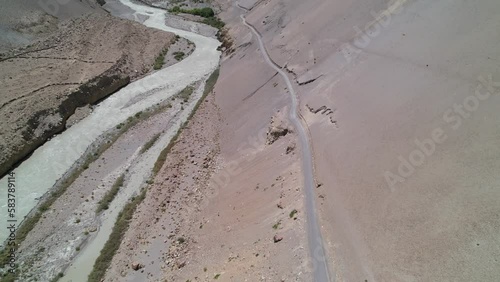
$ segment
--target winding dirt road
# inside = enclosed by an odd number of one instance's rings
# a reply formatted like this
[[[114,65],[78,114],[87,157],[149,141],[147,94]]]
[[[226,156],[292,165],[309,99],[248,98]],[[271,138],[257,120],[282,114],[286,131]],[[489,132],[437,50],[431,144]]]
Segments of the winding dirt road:
[[[266,62],[281,75],[288,88],[292,103],[289,118],[297,132],[302,153],[302,170],[304,178],[304,188],[307,219],[308,242],[311,255],[314,280],[320,282],[331,281],[328,265],[328,259],[324,250],[323,241],[316,214],[314,186],[313,164],[310,143],[305,130],[297,114],[298,103],[295,91],[289,79],[286,74],[270,57],[262,41],[262,37],[258,31],[250,24],[246,20],[244,15],[240,15],[243,22],[255,35],[258,41],[261,52]],[[237,6],[247,12],[248,10],[237,4]]]

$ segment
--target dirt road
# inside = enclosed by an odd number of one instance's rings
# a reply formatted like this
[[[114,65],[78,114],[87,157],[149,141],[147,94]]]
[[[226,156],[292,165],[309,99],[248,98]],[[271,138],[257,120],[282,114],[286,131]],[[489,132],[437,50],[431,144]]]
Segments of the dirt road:
[[[240,17],[245,25],[250,28],[257,38],[261,52],[267,63],[281,75],[287,86],[291,99],[292,104],[289,117],[297,132],[302,153],[302,170],[304,177],[304,183],[305,203],[307,218],[308,241],[313,265],[313,273],[315,281],[331,281],[328,268],[328,264],[323,245],[323,241],[320,229],[316,215],[313,166],[310,144],[305,130],[297,114],[297,108],[298,104],[296,94],[289,79],[283,70],[276,65],[269,56],[262,41],[262,37],[256,29],[246,21],[245,17],[242,14]],[[240,8],[245,9],[239,6]]]

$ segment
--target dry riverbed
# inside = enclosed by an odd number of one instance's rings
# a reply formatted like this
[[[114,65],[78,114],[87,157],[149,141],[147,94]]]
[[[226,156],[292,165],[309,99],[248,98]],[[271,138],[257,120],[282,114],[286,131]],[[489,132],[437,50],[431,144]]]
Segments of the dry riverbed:
[[[107,133],[97,141],[92,148],[98,148],[98,144],[110,147],[97,157],[95,149],[91,149],[86,153],[92,158],[98,158],[90,163],[80,162],[79,165],[83,165],[84,170],[67,189],[52,205],[48,211],[44,212],[41,219],[34,227],[35,232],[30,232],[21,246],[19,261],[21,265],[20,271],[24,280],[30,277],[29,281],[36,278],[40,281],[48,281],[64,270],[68,264],[98,229],[101,216],[106,216],[106,209],[99,215],[96,211],[102,198],[112,187],[118,178],[123,177],[126,184],[129,176],[128,169],[136,163],[140,157],[154,142],[176,119],[184,105],[189,100],[189,96],[182,95],[157,105],[146,111],[131,118],[125,123]],[[119,137],[112,137],[122,133]],[[89,159],[86,155],[83,160]]]

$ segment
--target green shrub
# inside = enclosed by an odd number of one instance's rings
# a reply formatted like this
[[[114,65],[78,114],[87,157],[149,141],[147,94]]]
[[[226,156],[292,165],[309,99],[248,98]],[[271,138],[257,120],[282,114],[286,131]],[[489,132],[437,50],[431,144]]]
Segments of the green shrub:
[[[170,11],[168,12],[172,13],[176,14],[181,12],[181,10],[180,6],[175,6],[167,11]]]
[[[202,21],[203,23],[211,26],[216,28],[220,30],[221,29],[225,26],[225,23],[217,17],[208,17]]]
[[[215,14],[212,8],[206,7],[205,8],[183,9],[179,6],[175,6],[167,11],[175,14],[182,13],[190,14],[200,16],[206,18],[214,17],[216,15]]]
[[[151,148],[156,142],[159,138],[161,134],[159,133],[157,134],[156,134],[146,143],[145,144],[140,151],[140,154],[142,154]],[[168,108],[168,105],[167,106]]]
[[[165,55],[167,54],[168,50],[168,48],[164,48],[159,54],[156,58],[154,64],[153,63],[153,68],[154,70],[158,70],[162,68],[164,64]]]
[[[154,62],[153,68],[154,70],[158,70],[162,68],[164,64],[164,56],[161,55],[159,56],[155,59],[155,64]]]
[[[205,8],[199,9],[194,9],[194,13],[197,15],[207,18],[215,16],[215,14],[212,8],[206,7]]]
[[[100,282],[103,278],[107,269],[110,265],[112,260],[122,241],[123,237],[129,226],[132,217],[138,205],[142,202],[146,195],[146,189],[143,189],[141,193],[138,197],[135,197],[125,205],[123,209],[119,214],[109,238],[105,244],[94,264],[92,271],[88,277],[88,282]]]
[[[277,223],[273,225],[273,229],[278,229],[281,223],[281,221],[278,221]]]
[[[190,85],[186,87],[180,92],[175,96],[181,99],[185,102],[189,102],[188,101],[194,90],[194,87]]]
[[[182,60],[184,58],[185,54],[184,52],[179,51],[177,52],[172,53],[174,54],[174,58],[178,61]]]
[[[117,194],[119,190],[123,185],[124,181],[124,174],[123,174],[118,177],[114,183],[111,188],[98,203],[98,206],[96,210],[96,213],[100,213],[101,211],[109,209],[109,205],[113,200]]]

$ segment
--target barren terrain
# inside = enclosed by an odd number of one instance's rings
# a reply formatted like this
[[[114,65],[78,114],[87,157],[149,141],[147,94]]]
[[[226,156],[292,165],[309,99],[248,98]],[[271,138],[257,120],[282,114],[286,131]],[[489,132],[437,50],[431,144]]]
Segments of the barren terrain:
[[[307,249],[304,244],[305,234],[300,171],[292,135],[288,134],[284,137],[275,137],[270,133],[287,127],[285,114],[278,114],[274,119],[262,120],[264,127],[239,145],[237,141],[220,143],[220,133],[228,129],[226,121],[231,117],[231,108],[217,108],[214,95],[210,95],[202,104],[168,156],[167,161],[149,189],[145,199],[136,211],[131,225],[107,275],[106,281],[163,281],[166,277],[167,281],[212,280],[216,275],[223,281],[251,281],[258,277],[265,280],[308,281]],[[246,155],[243,150],[234,151],[234,146],[245,147]],[[137,271],[133,269],[134,265],[141,265]],[[275,234],[279,241],[274,243]]]
[[[416,1],[269,1],[240,1],[249,11],[247,18],[261,33],[272,58],[287,71],[296,84],[302,112],[311,131],[317,180],[322,186],[317,189],[324,234],[327,240],[332,270],[339,281],[494,281],[498,275],[498,242],[499,220],[497,179],[494,175],[499,151],[494,145],[498,130],[498,106],[496,82],[500,74],[497,62],[499,37],[494,34],[500,20],[494,15],[500,8],[496,1],[448,2]],[[237,23],[239,10],[232,1],[220,1],[226,11],[222,16],[232,27],[231,34],[240,34],[242,27]],[[223,63],[222,71],[234,72],[236,68]],[[242,78],[232,90],[237,93],[245,82]],[[250,49],[242,55],[235,53],[235,57],[254,56]]]

